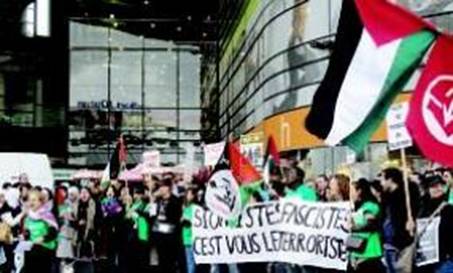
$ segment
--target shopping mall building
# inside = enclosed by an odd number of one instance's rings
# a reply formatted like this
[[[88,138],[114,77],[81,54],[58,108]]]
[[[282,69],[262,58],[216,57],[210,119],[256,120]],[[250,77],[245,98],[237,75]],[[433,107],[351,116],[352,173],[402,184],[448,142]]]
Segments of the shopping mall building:
[[[364,175],[376,173],[380,163],[386,162],[389,157],[386,139],[386,127],[384,123],[374,135],[371,143],[363,154],[357,155],[345,147],[326,148],[321,141],[307,132],[304,125],[305,119],[309,111],[313,96],[326,70],[336,31],[342,1],[335,0],[313,1],[281,0],[250,0],[243,7],[237,20],[235,30],[222,40],[218,60],[217,71],[213,68],[202,76],[202,106],[210,110],[203,114],[203,125],[211,131],[218,131],[222,139],[232,135],[236,138],[243,134],[252,133],[260,133],[266,136],[272,135],[277,141],[279,148],[290,156],[307,159],[303,162],[313,174],[330,173],[345,164],[354,164]],[[426,0],[420,1],[400,0],[399,2],[427,18],[444,29],[453,29],[451,13],[453,9],[453,0],[431,1]],[[396,101],[407,101],[414,86],[414,78],[398,97]],[[213,109],[218,109],[216,118],[211,118]],[[411,152],[414,156],[419,155],[415,147]]]
[[[122,133],[128,145],[130,163],[138,162],[143,151],[158,149],[161,153],[163,162],[177,164],[183,162],[189,150],[195,153],[196,160],[201,161],[202,144],[255,132],[267,136],[272,135],[286,156],[301,158],[314,174],[331,172],[346,162],[355,162],[371,173],[375,167],[366,162],[382,162],[388,159],[385,124],[377,131],[365,153],[357,156],[343,147],[327,148],[305,130],[304,120],[309,110],[313,95],[325,72],[335,35],[341,4],[341,0],[231,0],[205,1],[201,5],[177,1],[127,0],[117,1],[1,0],[0,5],[0,137],[0,151],[27,151],[48,153],[53,162],[63,166],[103,166],[112,152],[117,137]],[[402,4],[423,15],[445,29],[453,29],[450,25],[453,0],[401,0]],[[407,100],[413,87],[411,82],[398,97],[398,101]]]

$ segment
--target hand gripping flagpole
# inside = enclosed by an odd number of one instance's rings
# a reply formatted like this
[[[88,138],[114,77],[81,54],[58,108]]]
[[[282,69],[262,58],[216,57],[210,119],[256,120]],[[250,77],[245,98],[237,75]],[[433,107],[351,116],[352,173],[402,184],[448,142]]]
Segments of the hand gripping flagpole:
[[[404,186],[405,197],[405,202],[407,214],[407,217],[406,228],[412,237],[415,235],[415,223],[413,217],[411,204],[410,191],[408,173],[407,162],[407,158],[405,148],[400,148],[400,152],[402,167]]]

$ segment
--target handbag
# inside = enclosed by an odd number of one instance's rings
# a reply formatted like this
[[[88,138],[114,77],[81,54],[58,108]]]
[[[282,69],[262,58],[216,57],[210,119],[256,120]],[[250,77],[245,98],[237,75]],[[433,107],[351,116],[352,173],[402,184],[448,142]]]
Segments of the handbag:
[[[413,269],[414,262],[418,241],[420,238],[426,231],[428,227],[434,219],[442,210],[447,204],[446,202],[442,202],[438,207],[430,216],[428,219],[427,224],[414,238],[413,242],[402,250],[399,253],[397,261],[395,265],[395,271],[398,273],[412,273]]]
[[[357,236],[358,235],[353,235],[349,235],[346,241],[346,247],[347,251],[357,252],[361,253],[365,250],[367,243],[367,239],[362,237]]]
[[[11,228],[8,224],[2,222],[1,224],[0,222],[0,242],[6,244],[11,244],[13,239]]]

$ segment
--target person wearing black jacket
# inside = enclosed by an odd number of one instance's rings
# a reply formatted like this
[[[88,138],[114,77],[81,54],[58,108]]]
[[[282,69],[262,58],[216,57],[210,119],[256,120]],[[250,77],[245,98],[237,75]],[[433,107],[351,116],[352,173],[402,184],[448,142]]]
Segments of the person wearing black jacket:
[[[453,236],[451,236],[451,232],[453,229],[453,206],[446,203],[447,196],[444,190],[445,182],[440,176],[433,176],[424,178],[423,184],[427,186],[428,190],[427,197],[423,205],[418,218],[428,218],[440,208],[439,217],[440,215],[439,234],[439,262],[434,264],[423,266],[416,269],[415,273],[435,273],[433,272],[442,273],[453,272]]]
[[[395,266],[400,252],[411,244],[414,238],[415,225],[414,221],[409,221],[406,206],[406,196],[404,188],[404,184],[402,171],[396,168],[388,168],[383,170],[380,176],[383,190],[382,200],[384,211],[383,231],[384,247],[384,254],[387,267],[388,273],[395,273]],[[412,212],[412,219],[415,219],[419,209],[420,195],[417,185],[410,183],[409,186],[411,210]]]
[[[159,260],[159,273],[176,272],[179,251],[182,247],[180,238],[181,230],[180,222],[182,215],[182,205],[179,199],[172,194],[172,180],[168,179],[164,179],[156,195],[157,209],[157,214],[153,220],[152,235],[153,233],[152,240],[155,244]]]

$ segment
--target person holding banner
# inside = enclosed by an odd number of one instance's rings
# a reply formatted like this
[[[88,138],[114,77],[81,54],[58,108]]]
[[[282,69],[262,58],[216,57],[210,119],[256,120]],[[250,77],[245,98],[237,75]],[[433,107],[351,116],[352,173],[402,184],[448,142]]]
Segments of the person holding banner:
[[[305,201],[317,201],[318,199],[316,192],[313,188],[304,185],[305,176],[305,172],[300,168],[296,166],[292,166],[287,168],[283,180],[284,183],[287,187],[285,193],[285,198],[298,198]]]
[[[343,174],[335,174],[330,180],[328,186],[326,190],[326,194],[327,200],[331,202],[338,201],[348,201],[350,197],[349,195],[350,189],[350,178],[347,176]]]
[[[380,230],[381,207],[372,193],[368,180],[361,179],[352,183],[350,190],[351,200],[353,203],[354,209],[349,222],[349,226],[351,234],[347,241],[347,248],[349,252],[349,267],[348,272],[361,273],[385,273],[385,268],[381,260],[383,253]]]
[[[444,190],[446,182],[441,176],[433,175],[435,176],[424,177],[423,182],[428,189],[428,197],[426,201],[423,205],[418,218],[430,219],[428,221],[432,222],[435,218],[440,217],[440,222],[438,228],[438,245],[434,246],[422,247],[419,243],[419,251],[418,249],[416,259],[418,265],[422,260],[424,265],[416,268],[416,273],[449,273],[453,272],[453,237],[451,233],[453,229],[453,206],[447,203],[447,195]],[[437,249],[437,256],[431,261],[425,261],[428,255],[424,255],[420,248],[431,249]]]

